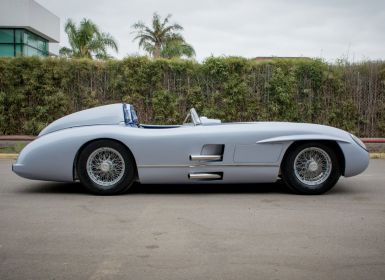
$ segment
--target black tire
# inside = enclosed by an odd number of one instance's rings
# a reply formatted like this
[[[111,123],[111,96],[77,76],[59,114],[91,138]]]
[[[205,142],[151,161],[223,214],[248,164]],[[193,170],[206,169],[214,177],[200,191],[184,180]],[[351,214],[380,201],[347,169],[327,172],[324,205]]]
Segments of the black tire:
[[[336,184],[338,180],[341,175],[340,165],[335,151],[330,147],[322,143],[314,142],[308,142],[302,144],[296,145],[288,150],[285,156],[281,165],[281,169],[282,177],[287,186],[295,193],[299,194],[316,195],[322,194],[328,191]],[[322,182],[313,185],[304,183],[307,179],[300,180],[301,175],[296,175],[295,166],[295,162],[298,155],[302,152],[308,151],[309,149],[313,149],[317,151],[323,150],[328,156],[331,162],[331,169],[330,174],[325,176]],[[324,172],[327,174],[328,172]]]
[[[130,188],[134,181],[135,177],[135,162],[132,155],[128,149],[123,145],[117,142],[110,140],[100,140],[89,143],[79,154],[78,161],[76,167],[77,174],[80,181],[86,188],[94,194],[101,195],[113,195],[122,193],[126,191]],[[91,178],[87,170],[87,163],[91,155],[95,152],[100,151],[100,148],[106,148],[110,150],[114,155],[120,154],[121,158],[119,157],[117,161],[122,162],[121,157],[123,159],[124,169],[119,175],[116,182],[111,183],[111,185],[105,186],[98,184],[95,179]]]

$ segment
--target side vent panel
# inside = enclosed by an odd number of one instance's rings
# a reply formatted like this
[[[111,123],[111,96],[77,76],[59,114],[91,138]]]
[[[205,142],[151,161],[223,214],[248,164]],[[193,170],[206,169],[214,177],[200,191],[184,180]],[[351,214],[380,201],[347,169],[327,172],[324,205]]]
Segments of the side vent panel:
[[[223,158],[224,146],[223,144],[207,144],[202,147],[201,154],[197,155],[190,155],[190,161],[213,162],[211,161],[222,161]]]
[[[201,155],[218,155],[223,156],[224,150],[224,144],[207,144],[202,147]]]

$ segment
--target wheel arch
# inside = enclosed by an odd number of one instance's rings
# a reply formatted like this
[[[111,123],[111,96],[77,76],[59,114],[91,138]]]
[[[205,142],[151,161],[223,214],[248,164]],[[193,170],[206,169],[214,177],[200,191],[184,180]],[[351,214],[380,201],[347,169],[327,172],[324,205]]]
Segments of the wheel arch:
[[[340,165],[341,173],[343,176],[345,172],[345,165],[346,165],[345,161],[345,157],[341,148],[337,142],[336,140],[315,139],[307,140],[296,140],[291,143],[285,151],[283,156],[282,159],[280,166],[281,168],[283,161],[284,163],[285,159],[292,150],[298,146],[305,143],[312,143],[312,142],[316,143],[320,143],[325,145],[332,149],[335,152]]]
[[[138,170],[136,160],[130,148],[124,143],[123,142],[116,139],[110,138],[106,137],[108,138],[99,138],[93,139],[84,143],[78,150],[75,155],[73,163],[73,179],[74,181],[78,179],[76,169],[79,158],[79,156],[84,149],[90,144],[97,141],[106,140],[115,142],[120,144],[126,148],[127,150],[131,155],[134,161],[135,178],[137,179],[138,177]]]

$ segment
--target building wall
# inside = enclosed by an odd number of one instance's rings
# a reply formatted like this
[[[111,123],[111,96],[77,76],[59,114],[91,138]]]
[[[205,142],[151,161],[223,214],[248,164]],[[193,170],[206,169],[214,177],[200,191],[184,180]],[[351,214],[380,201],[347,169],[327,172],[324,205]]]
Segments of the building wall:
[[[59,54],[60,47],[59,43],[53,43],[49,42],[49,54],[51,55],[58,56]]]
[[[38,35],[52,43],[58,43],[60,39],[60,19],[49,11],[39,4],[32,0],[0,0],[0,28],[4,28],[8,27],[15,28],[24,28]],[[54,49],[49,53],[58,54],[58,49],[54,47]],[[57,53],[53,53],[52,51],[56,51]]]

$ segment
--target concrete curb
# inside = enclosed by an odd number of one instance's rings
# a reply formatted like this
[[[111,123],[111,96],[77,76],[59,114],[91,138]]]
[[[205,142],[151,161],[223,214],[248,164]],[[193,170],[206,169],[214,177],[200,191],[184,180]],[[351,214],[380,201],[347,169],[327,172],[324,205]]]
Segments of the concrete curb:
[[[370,158],[373,159],[385,159],[385,153],[370,153]]]
[[[18,155],[19,154],[12,154],[4,153],[0,153],[0,159],[17,159]]]

